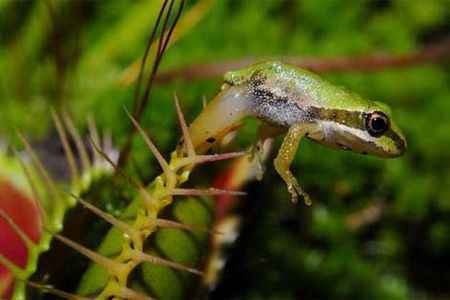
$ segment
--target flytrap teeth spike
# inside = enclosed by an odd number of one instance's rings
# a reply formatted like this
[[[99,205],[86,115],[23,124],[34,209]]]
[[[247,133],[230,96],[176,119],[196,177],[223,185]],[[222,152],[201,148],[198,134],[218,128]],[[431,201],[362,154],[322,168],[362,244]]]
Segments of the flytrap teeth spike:
[[[95,153],[108,162],[115,170],[117,169],[117,165],[115,163],[107,154],[101,147],[95,139],[91,136],[89,137],[89,141]]]
[[[92,148],[97,161],[99,162],[103,160],[104,161],[111,166],[113,170],[120,174],[123,177],[130,183],[134,185],[136,185],[135,181],[128,177],[118,166],[111,157],[107,154],[106,149],[104,151],[101,147],[92,137],[89,137],[89,142]]]
[[[205,109],[208,103],[207,104],[207,99],[205,95],[203,95],[202,100],[202,105],[203,109]]]
[[[119,295],[116,295],[120,297],[120,298],[134,300],[156,300],[156,299],[142,294],[135,291],[129,288],[125,287],[121,287],[119,291]]]
[[[113,274],[117,274],[121,272],[123,265],[111,259],[101,255],[75,242],[61,235],[53,233],[54,238],[60,241],[67,246],[71,248],[88,258],[95,263],[101,266]]]
[[[73,194],[69,194],[78,201],[84,207],[89,210],[93,213],[112,225],[117,227],[120,230],[131,237],[134,236],[139,233],[139,232],[132,227],[126,223],[122,221],[107,213],[86,201],[79,197]]]
[[[103,148],[106,154],[107,153],[112,153],[113,151],[113,142],[112,135],[110,130],[105,130],[103,131],[102,140]]]
[[[243,156],[249,153],[245,151],[241,151],[243,152],[233,152],[220,154],[204,155],[197,155],[191,158],[192,157],[184,157],[177,160],[174,164],[174,169],[178,169],[189,165],[193,165],[206,163],[224,160],[227,160]]]
[[[102,157],[107,163],[111,165],[111,167],[131,184],[137,188],[139,189],[143,188],[143,184],[138,181],[130,177],[118,167],[118,165],[108,156],[106,152],[102,150],[98,144],[91,138],[89,138],[91,145],[96,153]]]
[[[156,265],[169,267],[177,270],[184,271],[197,275],[202,276],[205,274],[199,270],[186,266],[182,264],[178,263],[155,256],[147,254],[137,250],[131,250],[131,253],[134,258],[139,261],[144,262],[148,262]]]
[[[85,172],[90,169],[91,165],[87,151],[87,150],[82,139],[71,118],[69,114],[66,110],[62,110],[62,118],[66,127],[74,142],[81,160],[81,164],[82,168]]]
[[[89,136],[90,140],[94,141],[94,144],[99,145],[100,145],[100,140],[99,135],[95,121],[94,117],[90,114],[87,118],[87,121],[89,129]],[[102,164],[101,163],[101,158],[98,152],[94,151],[93,152],[93,157],[94,165]]]
[[[0,264],[4,266],[12,272],[17,279],[24,279],[21,277],[25,277],[23,275],[23,270],[19,267],[13,262],[1,254],[0,255]]]
[[[20,131],[17,131],[18,136],[21,141],[23,144],[28,155],[30,156],[33,163],[39,173],[43,179],[44,183],[46,186],[48,191],[52,194],[55,199],[59,199],[58,190],[55,183],[34,151],[29,143],[24,136]]]
[[[204,155],[197,155],[193,160],[197,163],[205,163],[212,162],[216,161],[227,160],[243,156],[249,153],[246,151],[241,151],[239,152],[232,152],[220,154]]]
[[[26,245],[28,249],[36,245],[34,243],[28,236],[14,221],[1,207],[0,209],[0,219],[1,219],[5,220],[12,229],[18,234],[20,238]]]
[[[41,290],[43,292],[57,296],[64,299],[71,300],[95,300],[92,298],[88,298],[62,291],[62,290],[57,289],[50,285],[42,284],[30,281],[26,281],[26,284],[31,287],[37,289]]]
[[[75,160],[73,152],[66,134],[66,131],[59,117],[53,109],[51,111],[52,117],[56,127],[59,136],[64,150],[69,167],[70,174],[73,181],[77,181],[79,178],[79,172],[76,161]]]
[[[248,194],[245,192],[240,191],[226,190],[214,188],[202,189],[191,189],[177,188],[173,188],[169,193],[170,195],[174,195],[174,196],[178,195],[197,196],[211,196],[224,195],[239,196],[243,196]]]
[[[176,181],[174,172],[171,170],[167,162],[157,148],[148,135],[131,114],[125,109],[125,111],[128,116],[137,130],[139,131],[145,142],[152,153],[158,161],[164,173],[170,182],[174,182]]]
[[[140,181],[129,176],[121,169],[120,169],[118,165],[114,163],[110,157],[96,144],[94,140],[90,139],[90,142],[95,151],[109,163],[116,172],[118,174],[128,181],[128,183],[132,185],[135,189],[136,188],[140,195],[141,195],[144,202],[147,207],[152,207],[154,203],[153,199],[154,200],[148,192]]]
[[[188,157],[194,158],[196,156],[195,149],[190,136],[187,124],[186,123],[184,115],[180,107],[178,96],[175,93],[174,98],[174,100],[178,118],[180,127],[182,131],[184,142],[186,146]]]
[[[208,232],[214,234],[222,234],[221,232],[214,230],[212,230],[205,226],[201,225],[190,224],[186,224],[178,222],[171,220],[158,218],[156,223],[158,227],[168,228],[172,228],[185,230],[193,232],[197,231],[201,231]]]
[[[150,195],[145,189],[143,185],[140,181],[133,178],[127,175],[124,171],[120,169],[118,165],[114,163],[114,161],[96,144],[94,140],[90,139],[90,142],[95,151],[108,162],[111,166],[117,173],[118,174],[128,181],[129,184],[136,188],[138,192],[142,195],[143,199],[146,203],[146,204],[151,205],[152,199]]]
[[[47,225],[48,219],[48,218],[47,214],[45,210],[42,206],[42,200],[40,196],[36,185],[32,178],[32,173],[29,167],[25,164],[23,160],[15,149],[13,149],[15,157],[17,157],[20,164],[25,175],[27,181],[30,187],[31,191],[32,198],[38,209],[42,219],[44,225]]]

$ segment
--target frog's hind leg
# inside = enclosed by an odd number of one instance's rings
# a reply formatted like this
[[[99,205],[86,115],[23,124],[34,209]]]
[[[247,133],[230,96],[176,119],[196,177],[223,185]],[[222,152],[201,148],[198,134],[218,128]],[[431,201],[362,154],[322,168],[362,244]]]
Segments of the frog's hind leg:
[[[297,180],[289,169],[297,151],[301,138],[305,136],[310,128],[309,124],[296,124],[290,127],[283,141],[280,149],[274,161],[274,166],[276,170],[285,182],[289,191],[291,195],[291,199],[294,203],[298,201],[298,196],[302,196],[306,204],[310,206],[311,202],[309,195],[302,189]]]
[[[249,160],[252,161],[255,166],[256,170],[256,178],[258,181],[262,180],[265,170],[264,163],[270,151],[271,146],[273,141],[275,137],[283,133],[286,129],[281,127],[273,126],[266,123],[262,123],[259,127],[258,132],[258,140],[255,145],[250,147],[250,151]]]

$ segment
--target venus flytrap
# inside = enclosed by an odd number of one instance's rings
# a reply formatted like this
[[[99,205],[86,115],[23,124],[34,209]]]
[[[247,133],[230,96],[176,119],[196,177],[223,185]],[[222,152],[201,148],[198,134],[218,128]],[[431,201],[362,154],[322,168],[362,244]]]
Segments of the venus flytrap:
[[[30,163],[25,163],[23,153],[19,153],[15,151],[17,161],[22,167],[24,176],[28,181],[29,185],[29,189],[28,193],[34,203],[38,208],[38,213],[42,222],[41,229],[46,228],[37,241],[32,241],[25,233],[3,209],[0,209],[0,218],[6,222],[21,239],[26,249],[26,265],[23,267],[19,267],[1,255],[2,264],[8,267],[17,279],[15,286],[13,299],[23,299],[25,296],[25,288],[27,278],[36,271],[37,262],[40,254],[48,250],[53,235],[48,232],[57,232],[61,230],[65,213],[69,208],[75,206],[75,201],[61,192],[57,184],[51,177],[22,133],[18,131],[18,136],[25,148],[25,152],[29,159]],[[53,118],[66,154],[66,157],[69,163],[72,181],[72,189],[74,193],[79,193],[86,185],[82,183],[81,174],[88,172],[89,163],[87,159],[87,151],[82,144],[81,140],[70,118],[66,112],[64,115],[64,124],[54,111],[52,112]],[[74,154],[69,146],[68,135],[76,142],[80,156],[85,160],[83,164],[83,169],[79,170],[75,162]],[[65,125],[71,129],[66,133]],[[104,174],[108,173],[108,170],[103,170]]]
[[[32,241],[27,235],[4,210],[0,208],[0,216],[21,239],[26,249],[26,267],[19,267],[4,256],[0,255],[0,263],[9,268],[16,278],[13,299],[25,299],[26,295],[25,289],[28,279],[36,270],[39,255],[49,249],[54,234],[62,229],[64,217],[67,210],[76,204],[75,199],[64,193],[56,182],[52,179],[30,144],[22,133],[18,130],[18,136],[25,148],[25,154],[14,150],[15,156],[29,185],[29,194],[33,202],[37,206],[42,224],[40,224],[42,233],[38,241]],[[85,147],[80,136],[67,112],[63,112],[62,119],[52,110],[52,116],[65,152],[71,175],[71,182],[70,189],[72,194],[80,194],[99,176],[104,176],[111,173],[111,168],[99,167],[99,160],[90,161]],[[69,138],[74,141],[78,151],[78,155],[81,159],[81,170],[75,161],[75,154],[69,145]],[[98,137],[99,133],[91,131],[91,135]],[[95,165],[95,172],[91,171]]]

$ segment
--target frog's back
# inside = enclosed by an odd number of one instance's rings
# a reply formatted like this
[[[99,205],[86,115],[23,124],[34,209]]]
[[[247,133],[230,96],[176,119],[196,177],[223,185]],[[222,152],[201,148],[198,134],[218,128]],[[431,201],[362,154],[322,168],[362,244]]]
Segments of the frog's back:
[[[234,85],[248,84],[251,89],[259,91],[263,91],[266,95],[269,93],[273,95],[273,99],[277,99],[280,101],[289,101],[294,102],[302,108],[306,109],[311,107],[333,109],[347,109],[351,108],[357,111],[366,111],[370,105],[370,102],[353,93],[342,87],[334,85],[315,74],[307,70],[291,65],[276,61],[270,61],[256,64],[237,71],[232,71],[225,74],[225,82]]]

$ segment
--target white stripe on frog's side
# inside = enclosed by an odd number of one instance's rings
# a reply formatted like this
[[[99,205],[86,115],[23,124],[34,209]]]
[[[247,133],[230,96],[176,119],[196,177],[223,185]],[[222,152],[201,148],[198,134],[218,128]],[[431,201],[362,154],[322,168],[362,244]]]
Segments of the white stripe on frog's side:
[[[351,135],[370,142],[375,142],[375,138],[371,136],[367,133],[367,131],[352,127],[339,123],[331,121],[319,121],[319,122],[321,129],[324,133],[326,138],[332,138],[331,136],[332,134],[337,132],[338,131],[347,133]]]
[[[383,151],[383,146],[377,143],[377,138],[370,136],[366,131],[359,128],[355,128],[342,124],[331,121],[318,121],[317,124],[316,130],[308,134],[308,138],[319,143],[336,148],[346,150],[351,150],[356,152],[365,153],[375,151]],[[366,141],[363,143],[357,140],[361,140]]]

